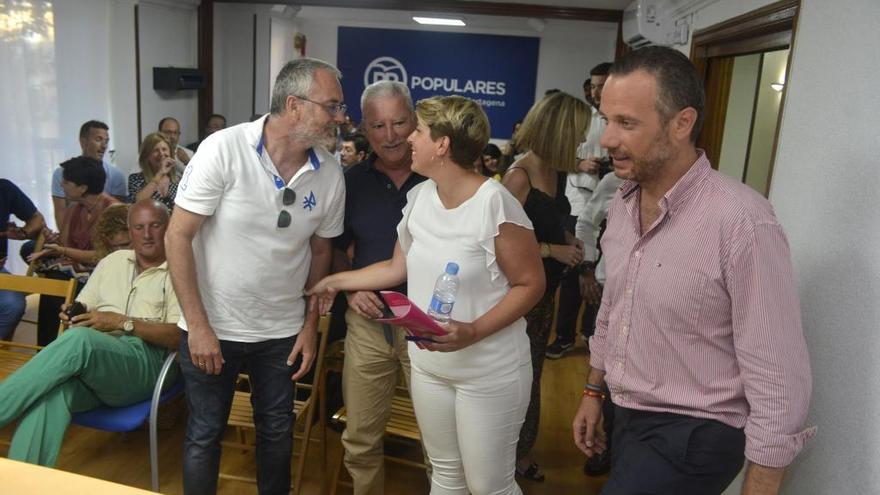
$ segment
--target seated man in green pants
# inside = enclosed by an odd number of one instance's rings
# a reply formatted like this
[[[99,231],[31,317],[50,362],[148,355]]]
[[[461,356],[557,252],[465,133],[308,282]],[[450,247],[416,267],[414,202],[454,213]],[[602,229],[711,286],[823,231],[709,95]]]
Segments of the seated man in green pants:
[[[135,204],[130,211],[128,225],[133,250],[118,250],[102,260],[77,298],[85,307],[85,312],[70,318],[64,313],[68,306],[63,306],[61,318],[70,328],[17,371],[0,384],[0,428],[19,417],[19,422],[8,452],[8,458],[46,466],[54,466],[72,413],[89,410],[104,405],[120,407],[149,398],[169,349],[177,349],[179,336],[176,326],[180,311],[167,269],[163,239],[170,215],[164,205],[149,199]]]

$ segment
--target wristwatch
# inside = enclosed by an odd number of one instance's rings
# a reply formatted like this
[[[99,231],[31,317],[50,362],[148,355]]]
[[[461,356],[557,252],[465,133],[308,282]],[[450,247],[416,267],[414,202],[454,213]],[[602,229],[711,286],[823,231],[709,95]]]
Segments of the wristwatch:
[[[540,243],[540,256],[543,258],[547,258],[551,256],[551,253],[550,244],[545,242],[541,242],[543,243]]]
[[[132,319],[126,319],[123,324],[122,328],[124,332],[129,333],[133,332],[134,328],[134,324]]]

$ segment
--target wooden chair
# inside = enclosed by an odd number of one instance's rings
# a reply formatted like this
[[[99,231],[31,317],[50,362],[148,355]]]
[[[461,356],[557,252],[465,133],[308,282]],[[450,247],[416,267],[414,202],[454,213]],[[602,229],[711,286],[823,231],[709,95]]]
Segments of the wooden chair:
[[[73,300],[76,287],[76,280],[60,280],[5,274],[0,274],[0,290],[6,290],[20,292],[27,294],[35,293],[42,295],[64,297],[65,303],[70,304]],[[42,347],[6,341],[0,341],[0,382],[19,368],[32,357],[31,356]],[[59,327],[59,334],[65,329],[62,323]]]
[[[297,495],[301,493],[303,477],[310,442],[321,442],[324,449],[326,444],[318,438],[313,438],[312,433],[316,414],[320,415],[318,410],[323,401],[323,380],[324,374],[323,365],[326,349],[330,317],[322,317],[319,323],[318,334],[318,347],[314,365],[313,384],[297,382],[295,387],[293,410],[295,416],[294,437],[301,446],[298,452],[293,452],[296,460],[293,476],[292,493]],[[247,431],[255,432],[250,390],[237,390],[234,395],[229,418],[227,424],[236,428],[238,441],[223,441],[222,445],[247,451],[253,449],[254,445],[248,441]],[[256,484],[255,478],[221,472],[219,478]],[[244,375],[240,379],[246,387],[248,378]],[[301,392],[308,392],[307,398],[300,398]],[[323,431],[324,425],[323,420],[318,423]],[[322,468],[322,473],[326,470]]]
[[[42,249],[45,242],[45,236],[42,230],[36,239],[35,243],[34,252],[38,252]],[[28,269],[26,273],[27,277],[33,276],[37,265],[39,261],[33,261],[28,264]]]
[[[405,386],[398,386],[395,394],[392,399],[391,412],[385,430],[386,440],[401,440],[405,442],[421,444],[421,435],[416,419],[411,399]],[[335,465],[330,488],[330,495],[336,495],[339,485],[351,488],[351,483],[340,479],[343,470],[344,458],[344,448],[341,452]],[[426,470],[425,464],[407,459],[390,455],[386,453],[384,457],[387,461],[414,468]],[[347,424],[347,413],[344,406],[333,417],[334,421],[344,424]]]

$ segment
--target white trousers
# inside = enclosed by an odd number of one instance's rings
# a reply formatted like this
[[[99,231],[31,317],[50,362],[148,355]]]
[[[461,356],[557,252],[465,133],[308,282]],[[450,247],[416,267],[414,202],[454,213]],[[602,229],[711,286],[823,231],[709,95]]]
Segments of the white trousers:
[[[516,445],[529,401],[532,376],[531,367],[528,363],[506,374],[474,377],[466,380],[445,378],[426,372],[413,363],[411,374],[411,391],[414,408],[422,437],[422,442],[432,466],[431,495],[516,495],[522,493],[515,480]]]

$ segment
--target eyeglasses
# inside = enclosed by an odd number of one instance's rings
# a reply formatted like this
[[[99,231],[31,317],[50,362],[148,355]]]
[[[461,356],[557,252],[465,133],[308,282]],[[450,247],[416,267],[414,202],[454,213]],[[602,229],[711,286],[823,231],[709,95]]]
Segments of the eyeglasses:
[[[289,212],[284,209],[280,211],[277,221],[277,228],[286,228],[290,226],[292,218]],[[286,187],[283,189],[282,200],[283,206],[289,206],[293,205],[296,199],[295,191]]]
[[[322,103],[315,101],[311,100],[307,98],[296,96],[302,100],[320,106],[332,116],[345,115],[347,111],[347,105],[343,103]]]

